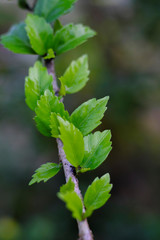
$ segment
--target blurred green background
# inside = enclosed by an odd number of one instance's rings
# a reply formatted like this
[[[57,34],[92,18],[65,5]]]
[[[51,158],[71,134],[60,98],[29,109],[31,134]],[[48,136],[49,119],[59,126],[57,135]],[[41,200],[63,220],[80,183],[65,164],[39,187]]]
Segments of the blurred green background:
[[[160,179],[160,53],[160,0],[79,0],[73,12],[61,19],[63,23],[72,22],[77,23],[81,22],[90,26],[98,32],[97,36],[78,48],[58,57],[56,63],[57,76],[60,76],[71,61],[88,52],[91,72],[90,80],[85,88],[77,94],[65,97],[66,108],[71,112],[84,101],[94,97],[100,98],[109,95],[110,99],[107,111],[99,130],[112,129],[113,149],[106,162],[94,171],[80,176],[80,185],[83,193],[96,176],[100,176],[107,172],[111,174],[111,181],[114,185],[111,198],[105,206],[93,214],[89,221],[96,240],[160,240],[160,193],[159,189]],[[55,140],[46,138],[39,134],[35,127],[33,119],[34,115],[25,104],[24,89],[24,79],[27,74],[29,67],[33,65],[36,57],[13,54],[0,46],[0,240],[73,240],[77,239],[77,229],[76,222],[72,219],[69,211],[65,209],[64,204],[56,196],[60,186],[65,181],[63,171],[47,183],[42,183],[29,187],[28,183],[35,169],[45,162],[52,161],[58,162],[57,150]],[[7,32],[11,25],[24,19],[27,12],[18,8],[15,1],[4,1],[0,0],[0,34]]]

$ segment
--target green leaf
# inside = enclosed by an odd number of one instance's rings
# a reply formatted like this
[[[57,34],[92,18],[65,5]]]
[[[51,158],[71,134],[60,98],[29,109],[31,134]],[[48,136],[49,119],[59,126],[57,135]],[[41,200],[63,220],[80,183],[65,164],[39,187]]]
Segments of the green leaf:
[[[38,184],[41,181],[47,182],[50,178],[54,177],[60,170],[61,169],[61,165],[60,164],[52,163],[47,163],[42,165],[41,166],[41,167],[36,170],[34,176],[33,174],[32,179],[29,184],[30,185],[31,185],[37,182]]]
[[[88,79],[89,74],[88,65],[88,59],[87,55],[85,55],[81,57],[76,61],[73,61],[70,66],[69,66],[64,74],[60,79],[62,86],[63,87],[61,88],[65,87],[65,92],[69,94],[78,92],[81,89],[85,86],[89,78]],[[62,89],[62,93],[64,90]]]
[[[50,120],[51,135],[51,136],[55,138],[59,138],[60,133],[59,128],[59,122],[57,118],[59,116],[61,116],[55,113],[51,113]]]
[[[97,100],[95,98],[88,101],[79,106],[72,114],[71,117],[71,122],[82,132],[84,136],[88,134],[98,126],[101,124],[101,121],[100,121],[103,117],[106,110],[106,105],[109,99],[109,97],[104,97],[104,98]]]
[[[86,208],[86,210],[85,217],[89,217],[92,213],[95,210],[103,206],[107,201],[111,195],[109,193],[112,188],[112,184],[110,184],[110,178],[109,174],[105,174],[105,175],[100,178],[100,179],[97,177],[88,188],[85,194],[84,199],[84,204]]]
[[[5,48],[6,48],[15,53],[26,54],[35,54],[34,50],[32,50],[25,28],[25,23],[21,23],[14,25],[9,31],[9,32],[1,36],[1,42]]]
[[[72,217],[79,220],[80,221],[82,221],[83,209],[82,201],[79,196],[78,196],[76,192],[72,191],[74,192],[70,192],[66,193],[61,199],[60,195],[58,195],[61,200],[62,200],[66,203],[66,207],[72,212]]]
[[[59,20],[58,18],[54,23],[54,34],[63,27],[63,26]]]
[[[71,178],[70,178],[67,183],[60,188],[60,192],[58,193],[58,197],[67,204],[66,205],[66,206],[72,213],[73,218],[77,219],[81,221],[82,220],[83,210],[83,206],[81,198],[78,195],[74,190],[74,187],[76,185],[72,182]]]
[[[77,173],[84,173],[91,170],[90,168],[81,168],[77,170]]]
[[[67,51],[73,49],[78,46],[85,42],[87,39],[92,37],[95,35],[95,31],[92,30],[88,27],[84,26],[81,24],[74,25],[72,24],[68,24],[56,32],[54,38],[53,44],[53,48],[56,53],[56,55],[58,55]]]
[[[61,186],[60,189],[59,196],[61,196],[61,199],[64,197],[62,196],[68,192],[70,192],[74,191],[75,185],[72,180],[71,177],[70,177],[67,183]]]
[[[32,68],[29,69],[29,75],[25,80],[25,90],[26,102],[29,107],[34,111],[37,105],[37,101],[39,100],[41,95],[43,95],[46,89],[48,89],[52,92],[53,92],[53,88],[52,83],[53,79],[51,75],[49,75],[46,68],[38,61],[37,61]]]
[[[111,150],[112,149],[110,140],[111,138],[111,132],[108,130],[101,132],[98,131],[93,134],[89,134],[88,136],[84,137],[85,151],[84,158],[81,164],[81,167],[84,168],[89,168],[89,170],[92,170],[96,168],[104,162]]]
[[[53,44],[53,30],[51,26],[46,22],[44,18],[32,14],[28,14],[26,20],[26,29],[28,37],[29,37],[32,48],[34,49],[36,53],[43,56],[43,55],[47,53],[48,49],[52,48]]]
[[[51,137],[51,113],[55,113],[67,119],[69,118],[69,115],[67,111],[65,111],[63,102],[59,102],[59,101],[58,97],[53,94],[55,93],[53,93],[48,90],[47,89],[41,97],[37,104],[37,108],[35,109],[36,115],[35,119],[37,126],[38,130],[44,135],[49,137],[50,135]],[[57,127],[58,129],[58,126]]]
[[[35,14],[36,14],[43,17],[49,22],[51,22],[55,20],[61,16],[62,15],[66,13],[71,9],[73,5],[77,0],[38,0],[38,1],[35,8]]]
[[[60,125],[59,129],[60,131],[60,138],[62,141],[64,146],[63,147],[65,153],[68,161],[75,167],[78,167],[81,163],[83,159],[84,155],[84,142],[82,133],[71,123],[59,117],[58,116],[58,120]]]
[[[55,57],[55,55],[53,49],[48,49],[48,53],[47,54],[44,58],[45,59],[54,59]]]

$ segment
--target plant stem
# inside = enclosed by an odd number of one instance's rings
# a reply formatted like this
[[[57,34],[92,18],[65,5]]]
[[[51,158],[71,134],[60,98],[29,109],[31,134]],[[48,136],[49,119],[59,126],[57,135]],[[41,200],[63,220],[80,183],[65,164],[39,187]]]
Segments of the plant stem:
[[[45,65],[47,69],[49,74],[52,75],[53,79],[53,88],[56,96],[58,96],[59,92],[59,88],[57,83],[56,72],[55,74],[54,60],[51,59],[47,60],[49,59],[45,60]]]
[[[66,182],[69,180],[70,176],[75,185],[75,191],[82,200],[82,202],[84,201],[83,200],[81,192],[79,188],[78,180],[76,176],[76,172],[74,167],[70,164],[66,158],[65,152],[64,152],[63,148],[63,144],[61,140],[60,139],[56,139],[58,147],[59,157],[60,163],[61,161],[63,166]],[[92,232],[89,227],[87,219],[86,219],[82,221],[77,220],[78,227],[79,233],[79,240],[93,240],[93,237]],[[59,93],[59,87],[58,87],[56,75],[54,65],[54,60],[52,59],[50,60],[45,60],[45,65],[47,69],[49,74],[52,75],[53,79],[53,88],[57,96]],[[85,208],[83,203],[83,213],[84,211],[85,213]]]

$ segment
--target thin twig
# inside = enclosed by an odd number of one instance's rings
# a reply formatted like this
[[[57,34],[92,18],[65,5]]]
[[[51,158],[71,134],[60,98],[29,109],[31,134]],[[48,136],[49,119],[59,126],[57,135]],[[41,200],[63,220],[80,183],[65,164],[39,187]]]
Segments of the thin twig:
[[[58,147],[59,156],[59,160],[62,162],[65,176],[67,182],[70,176],[75,185],[75,191],[82,200],[83,201],[82,195],[80,190],[79,187],[78,178],[77,180],[76,175],[75,168],[67,161],[65,153],[63,149],[63,144],[61,140],[60,139],[56,139]],[[91,231],[89,227],[87,219],[83,220],[85,221],[81,221],[77,220],[78,227],[79,233],[79,240],[93,240],[93,236]],[[45,64],[47,68],[49,74],[52,75],[53,79],[53,88],[55,92],[56,95],[58,95],[59,91],[59,87],[58,87],[56,75],[54,67],[54,61],[53,59],[51,60],[45,60]],[[83,212],[84,211],[85,213],[85,208],[83,203]]]
[[[59,92],[59,88],[57,82],[56,73],[55,75],[54,61],[49,59],[50,60],[46,59],[48,60],[45,60],[45,64],[49,74],[52,75],[53,79],[53,88],[56,96],[58,96]]]

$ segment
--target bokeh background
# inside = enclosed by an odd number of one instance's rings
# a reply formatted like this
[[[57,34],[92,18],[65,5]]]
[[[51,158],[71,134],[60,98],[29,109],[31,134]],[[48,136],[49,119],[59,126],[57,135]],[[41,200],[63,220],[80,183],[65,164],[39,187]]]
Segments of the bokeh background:
[[[91,72],[90,80],[85,88],[77,94],[65,97],[66,108],[71,112],[84,101],[94,97],[99,98],[109,95],[110,99],[107,111],[99,130],[112,129],[113,149],[106,162],[94,171],[80,176],[80,185],[83,193],[96,176],[100,176],[109,171],[113,185],[112,196],[105,206],[93,214],[89,221],[92,230],[97,240],[160,240],[160,234],[160,111],[160,0],[79,0],[75,7],[74,11],[61,19],[63,23],[72,22],[77,23],[81,22],[90,26],[97,31],[98,35],[83,45],[57,58],[56,65],[57,76],[61,75],[72,60],[77,58],[83,54],[88,52]],[[43,137],[36,129],[33,119],[34,115],[25,104],[24,89],[24,80],[29,68],[37,60],[33,56],[13,54],[0,46],[0,240],[77,240],[77,226],[70,213],[56,195],[60,186],[65,181],[63,171],[45,184],[40,183],[29,188],[28,184],[35,169],[45,162],[52,161],[58,162],[57,150],[55,140]],[[17,7],[16,1],[4,1],[0,0],[0,34],[7,32],[11,25],[24,19],[27,12]]]

